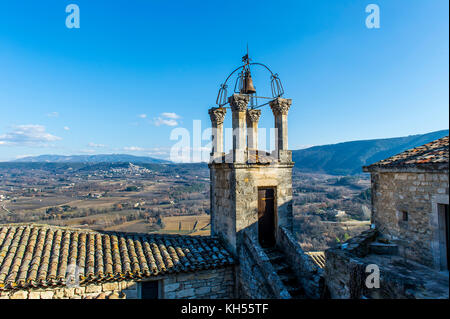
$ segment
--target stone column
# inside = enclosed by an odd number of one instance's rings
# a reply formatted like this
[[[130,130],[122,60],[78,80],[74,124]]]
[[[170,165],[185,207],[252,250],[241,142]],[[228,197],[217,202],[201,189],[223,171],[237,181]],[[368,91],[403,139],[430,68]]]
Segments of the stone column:
[[[287,117],[288,111],[291,105],[292,101],[291,99],[277,98],[269,103],[275,118],[276,141],[275,141],[277,157],[281,160],[286,160],[286,157],[288,149],[288,130]]]
[[[261,114],[261,110],[257,109],[248,109],[247,112],[246,122],[247,124],[247,134],[248,156],[248,162],[257,162],[258,139],[258,122]]]
[[[245,126],[247,106],[249,101],[249,97],[245,95],[233,94],[229,99],[230,104],[232,112],[232,118],[233,140],[233,162],[241,163],[246,162],[245,153],[246,155],[246,145]]]
[[[223,127],[223,124],[226,113],[226,109],[221,107],[218,108],[214,107],[208,110],[208,114],[209,113],[212,125],[212,145],[211,162],[221,162],[224,155]]]

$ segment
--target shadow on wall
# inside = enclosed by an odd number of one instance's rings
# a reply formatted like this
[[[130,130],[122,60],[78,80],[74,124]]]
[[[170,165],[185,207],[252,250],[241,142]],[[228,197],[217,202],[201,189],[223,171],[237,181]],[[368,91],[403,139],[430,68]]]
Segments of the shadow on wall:
[[[237,257],[239,264],[237,268],[238,282],[237,287],[239,298],[291,299],[290,287],[285,284],[272,263],[265,249],[261,247],[258,237],[258,223],[256,222],[237,233],[237,253]],[[322,298],[325,294],[324,283],[321,269],[314,264],[301,248],[291,230],[284,226],[278,226],[274,229],[275,233],[276,243],[274,249],[282,254],[282,260],[289,265],[296,282],[301,287],[293,287],[301,290],[304,298],[317,299]],[[278,210],[286,209],[292,203],[288,202],[279,207]]]

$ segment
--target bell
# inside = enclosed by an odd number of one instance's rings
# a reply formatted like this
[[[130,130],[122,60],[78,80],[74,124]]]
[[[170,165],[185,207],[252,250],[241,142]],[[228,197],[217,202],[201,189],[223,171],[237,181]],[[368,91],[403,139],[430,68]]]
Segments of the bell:
[[[256,90],[253,84],[253,81],[249,70],[246,70],[244,75],[242,88],[240,93],[243,94],[252,94],[256,93]]]

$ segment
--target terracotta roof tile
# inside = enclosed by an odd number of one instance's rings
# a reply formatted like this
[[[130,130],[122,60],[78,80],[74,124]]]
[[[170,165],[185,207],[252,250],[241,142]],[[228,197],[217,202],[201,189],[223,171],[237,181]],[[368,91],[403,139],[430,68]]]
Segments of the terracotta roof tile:
[[[31,224],[6,224],[0,226],[0,290],[8,290],[17,288],[62,286],[66,284],[67,270],[76,266],[80,277],[80,283],[114,281],[126,279],[130,280],[173,273],[194,271],[221,267],[234,264],[234,259],[215,237],[196,237],[176,235],[123,233],[117,232],[103,232],[72,228]]]
[[[369,170],[376,167],[385,168],[410,167],[419,166],[423,167],[439,165],[440,164],[447,164],[448,168],[449,158],[449,135],[418,147],[408,150],[383,160],[377,162],[369,166],[364,167],[365,170]]]

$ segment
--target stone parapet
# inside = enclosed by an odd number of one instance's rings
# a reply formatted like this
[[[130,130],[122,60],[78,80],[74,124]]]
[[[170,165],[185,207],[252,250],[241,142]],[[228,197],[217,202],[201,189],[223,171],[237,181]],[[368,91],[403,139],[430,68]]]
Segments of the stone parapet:
[[[290,295],[283,284],[272,265],[268,257],[259,245],[252,240],[245,232],[243,235],[243,244],[239,251],[239,257],[240,261],[239,270],[239,293],[241,298],[264,299],[291,299]]]
[[[209,163],[208,166],[209,168],[213,167],[221,169],[250,169],[267,168],[268,166],[275,168],[291,168],[295,167],[293,162],[267,163],[268,164],[260,163],[223,163],[217,162],[219,163]]]
[[[363,257],[370,253],[370,244],[375,241],[375,240],[379,232],[375,229],[369,229],[356,236],[351,238],[344,243],[340,245],[341,249],[347,251],[352,254],[359,257]]]
[[[319,299],[323,294],[324,290],[322,274],[323,271],[317,266],[313,262],[308,255],[306,255],[294,236],[290,230],[285,227],[279,227],[278,232],[278,236],[277,247],[282,251],[283,251],[288,261],[295,273],[299,282],[300,282],[305,291],[305,294],[310,298]]]
[[[326,250],[325,284],[330,297],[334,299],[448,299],[449,295],[448,275],[441,273],[430,268],[411,261],[407,261],[403,258],[398,256],[391,256],[369,255],[360,258],[351,253],[350,251],[338,248]],[[373,270],[367,271],[369,264],[372,270],[374,266],[378,267],[380,276],[378,286],[368,286],[366,283],[369,275],[373,274]]]

